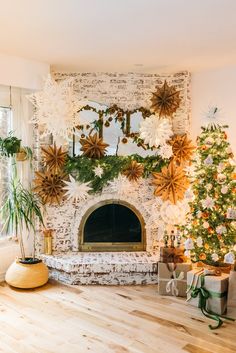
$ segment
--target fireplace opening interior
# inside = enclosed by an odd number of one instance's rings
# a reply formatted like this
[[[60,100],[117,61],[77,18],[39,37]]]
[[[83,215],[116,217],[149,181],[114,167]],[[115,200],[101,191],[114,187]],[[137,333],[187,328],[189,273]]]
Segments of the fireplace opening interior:
[[[87,244],[89,250],[91,244],[97,244],[99,248],[104,247],[103,251],[106,250],[106,244],[109,246],[118,244],[119,247],[123,243],[122,250],[132,250],[127,248],[126,244],[133,244],[134,246],[133,250],[138,250],[143,250],[143,227],[139,216],[130,208],[118,203],[108,203],[97,208],[88,216],[83,227],[82,244]]]

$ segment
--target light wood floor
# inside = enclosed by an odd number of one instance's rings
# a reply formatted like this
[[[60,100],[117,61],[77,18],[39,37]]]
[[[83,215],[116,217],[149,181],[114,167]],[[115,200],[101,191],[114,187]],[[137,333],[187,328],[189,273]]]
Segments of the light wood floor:
[[[226,323],[220,330],[210,331],[207,325],[210,321],[203,317],[198,309],[187,305],[183,299],[157,296],[157,286],[129,286],[125,287],[111,286],[90,286],[70,287],[50,282],[44,287],[36,290],[28,291],[11,289],[5,284],[0,284],[0,352],[9,353],[78,353],[82,352],[103,353],[113,352],[118,353],[160,353],[177,353],[181,352],[198,353],[229,353],[236,352],[236,323]]]

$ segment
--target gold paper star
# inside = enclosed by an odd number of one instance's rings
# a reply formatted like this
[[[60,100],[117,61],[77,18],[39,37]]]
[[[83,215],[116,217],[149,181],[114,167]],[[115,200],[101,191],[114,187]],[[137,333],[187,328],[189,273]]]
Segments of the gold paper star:
[[[41,198],[44,204],[48,204],[47,203],[51,204],[55,203],[60,204],[62,198],[65,193],[65,190],[63,190],[64,184],[63,180],[66,176],[67,175],[62,173],[56,174],[53,173],[49,171],[44,173],[40,172],[35,172],[36,176],[34,180],[34,186],[35,184],[34,190]]]
[[[142,176],[144,169],[143,165],[140,163],[135,162],[137,161],[131,161],[130,165],[124,170],[123,174],[127,177],[129,181],[136,181]]]
[[[187,161],[190,161],[191,158],[194,150],[195,148],[190,139],[189,140],[186,134],[183,135],[178,135],[174,136],[170,142],[175,160],[180,164]]]
[[[99,137],[97,133],[96,132],[93,136],[91,135],[87,136],[86,138],[80,139],[80,142],[82,146],[81,149],[82,152],[83,150],[83,155],[88,157],[90,158],[94,158],[99,159],[103,157],[104,157],[106,151],[106,147],[110,146],[107,144]]]
[[[169,200],[176,205],[177,200],[181,200],[184,198],[184,194],[187,189],[189,185],[189,182],[182,168],[182,167],[174,165],[176,164],[172,160],[167,168],[167,166],[163,167],[160,173],[155,173],[157,172],[152,173],[154,178],[153,183],[156,187],[154,194],[156,196],[160,196],[164,201]]]
[[[179,107],[181,100],[180,95],[180,91],[177,91],[175,87],[173,86],[168,86],[166,79],[164,83],[161,87],[155,87],[157,88],[156,92],[152,92],[151,105],[151,110],[158,114],[161,117],[171,117],[176,111]]]
[[[50,171],[57,172],[63,169],[66,160],[67,154],[67,152],[63,152],[62,147],[61,145],[59,148],[57,148],[55,142],[53,146],[49,146],[45,148],[43,147],[41,148],[43,161],[46,166]]]

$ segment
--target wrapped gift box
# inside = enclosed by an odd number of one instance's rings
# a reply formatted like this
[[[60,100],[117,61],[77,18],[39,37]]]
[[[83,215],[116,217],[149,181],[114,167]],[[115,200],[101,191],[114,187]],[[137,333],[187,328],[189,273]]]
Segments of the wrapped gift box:
[[[160,249],[160,262],[167,263],[183,263],[184,261],[184,249],[182,248],[163,247],[162,247]]]
[[[231,307],[236,308],[236,271],[231,271],[229,276],[229,280],[228,297],[228,307]]]
[[[225,313],[227,308],[227,295],[229,278],[228,274],[223,273],[219,276],[208,275],[204,276],[204,283],[203,287],[209,292],[209,298],[207,299],[206,308],[210,311],[216,314],[221,315]],[[199,274],[199,269],[195,269],[187,273],[187,288],[188,286],[187,299],[188,303],[194,306],[199,307],[199,295],[195,298],[190,297],[193,289],[201,287],[201,276],[204,274]]]
[[[192,269],[192,263],[164,263],[158,262],[158,294],[163,295],[186,297],[187,283],[187,272]]]

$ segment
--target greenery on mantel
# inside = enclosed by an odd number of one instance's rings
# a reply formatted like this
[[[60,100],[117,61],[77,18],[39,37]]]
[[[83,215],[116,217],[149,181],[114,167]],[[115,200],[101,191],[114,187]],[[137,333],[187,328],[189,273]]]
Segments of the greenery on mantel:
[[[90,182],[94,193],[101,191],[107,184],[115,178],[121,173],[125,170],[132,160],[142,164],[144,168],[143,178],[147,178],[152,172],[160,172],[162,167],[170,162],[158,156],[149,156],[144,158],[139,155],[135,154],[136,155],[124,156],[106,156],[99,160],[81,156],[72,157],[68,157],[65,167],[65,171],[73,176],[77,180],[81,182]],[[95,175],[94,169],[99,166],[103,169],[103,173],[101,177]]]

